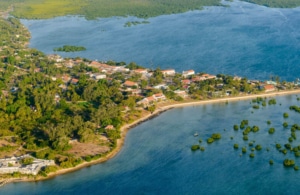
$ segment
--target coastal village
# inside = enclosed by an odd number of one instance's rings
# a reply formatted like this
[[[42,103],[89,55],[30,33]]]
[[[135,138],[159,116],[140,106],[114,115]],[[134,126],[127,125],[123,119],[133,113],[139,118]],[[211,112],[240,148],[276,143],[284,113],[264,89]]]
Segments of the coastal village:
[[[29,33],[19,21],[13,18],[1,21],[1,32],[6,36],[1,36],[0,43],[0,72],[1,76],[0,85],[1,90],[0,107],[0,113],[3,117],[0,121],[0,150],[0,171],[4,178],[18,177],[26,177],[26,175],[37,175],[44,176],[59,169],[63,169],[75,167],[84,162],[89,162],[109,156],[120,144],[120,138],[124,139],[123,131],[125,127],[130,128],[130,124],[150,116],[158,110],[164,107],[182,103],[190,103],[221,98],[232,97],[250,96],[254,94],[264,94],[276,91],[298,89],[299,82],[286,82],[275,76],[268,81],[251,80],[234,75],[214,74],[202,72],[198,73],[193,70],[185,70],[178,72],[174,69],[148,69],[134,63],[108,61],[104,62],[82,58],[64,58],[57,54],[46,55],[39,51],[26,47],[30,37]],[[22,159],[32,159],[24,164]]]

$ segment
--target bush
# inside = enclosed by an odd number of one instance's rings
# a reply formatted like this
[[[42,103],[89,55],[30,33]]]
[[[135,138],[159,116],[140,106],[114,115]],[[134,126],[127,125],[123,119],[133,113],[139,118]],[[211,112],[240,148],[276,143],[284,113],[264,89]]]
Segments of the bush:
[[[234,125],[233,128],[233,129],[237,131],[238,129],[239,131],[239,126],[238,125]]]
[[[219,133],[216,133],[212,134],[211,138],[216,139],[220,139],[221,138],[221,134]]]
[[[262,149],[262,146],[258,144],[258,145],[255,146],[255,149],[259,151],[260,150]]]
[[[291,167],[295,165],[295,164],[294,160],[290,159],[285,159],[283,162],[284,166],[289,167]]]
[[[286,122],[284,122],[283,125],[283,127],[286,127],[284,128],[288,127],[288,123]]]
[[[285,112],[283,115],[284,118],[288,118],[289,117],[288,113]]]
[[[205,151],[205,148],[204,147],[200,147],[201,152],[202,151]]]
[[[294,166],[294,170],[297,171],[299,170],[299,167],[298,166]]]
[[[252,108],[255,109],[259,109],[259,105],[253,105]]]
[[[249,157],[250,156],[252,158],[256,157],[255,156],[255,154],[254,153],[250,153]]]
[[[268,134],[273,134],[275,132],[275,128],[271,127],[273,128],[270,128],[268,132],[270,133]]]
[[[269,121],[268,119],[267,124],[270,125],[271,123],[270,119]]]
[[[236,142],[234,145],[234,149],[238,149],[239,147],[239,146]]]
[[[246,135],[244,135],[243,138],[244,141],[247,141],[248,140],[248,136]]]
[[[283,149],[280,151],[284,154],[287,154],[288,150],[287,152],[287,149]]]
[[[212,138],[208,138],[207,141],[208,145],[209,144],[214,142],[214,139]]]
[[[271,165],[275,164],[274,163],[272,159],[269,161],[270,166]]]
[[[292,145],[291,147],[291,144],[288,143],[284,145],[286,149],[291,149]]]
[[[281,145],[277,143],[276,146],[277,149],[280,149],[282,146]]]
[[[257,126],[253,126],[251,130],[254,132],[255,132],[259,131],[259,127]]]
[[[242,150],[243,153],[246,153],[247,151],[246,147],[243,147]]]
[[[200,149],[200,145],[192,145],[191,148],[192,152],[193,151]]]

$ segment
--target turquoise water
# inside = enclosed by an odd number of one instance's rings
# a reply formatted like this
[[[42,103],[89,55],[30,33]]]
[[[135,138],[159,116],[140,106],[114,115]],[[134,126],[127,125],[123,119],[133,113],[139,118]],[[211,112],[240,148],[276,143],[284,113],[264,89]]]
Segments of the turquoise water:
[[[30,46],[49,54],[53,52],[53,48],[61,46],[65,44],[85,46],[88,50],[76,53],[60,53],[66,57],[74,57],[79,56],[91,59],[123,61],[129,62],[133,61],[150,68],[174,68],[178,71],[193,69],[198,72],[207,72],[215,74],[219,73],[240,75],[253,79],[269,79],[270,75],[278,75],[284,80],[292,81],[300,76],[300,8],[290,9],[272,9],[243,2],[226,3],[231,7],[207,7],[203,10],[171,15],[161,16],[148,19],[151,24],[143,24],[130,27],[124,27],[125,22],[143,20],[132,17],[123,18],[119,17],[107,18],[100,18],[96,20],[88,21],[81,17],[61,17],[45,20],[22,20],[23,24],[28,27],[33,36]]]
[[[296,164],[300,165],[300,158],[296,159],[290,152],[284,156],[275,149],[275,143],[286,144],[291,130],[282,128],[282,124],[285,120],[291,125],[299,122],[300,114],[289,110],[290,105],[300,105],[295,94],[291,96],[282,96],[277,98],[277,104],[256,110],[251,107],[250,100],[235,102],[212,104],[173,109],[161,114],[161,115],[138,126],[129,131],[125,144],[120,153],[114,158],[104,163],[96,165],[71,173],[59,176],[46,181],[27,183],[8,184],[0,189],[0,194],[297,194],[300,187],[300,172],[295,171],[291,168],[285,168],[281,162],[286,158],[295,159]],[[249,134],[249,142],[242,141],[242,131],[234,131],[232,126],[244,119],[249,120],[249,126],[257,125],[261,128],[259,132]],[[207,149],[203,152],[199,151],[194,152],[190,151],[191,144],[197,144],[200,138],[205,140],[216,132],[221,133],[222,138],[209,146],[205,143],[201,144]],[[255,152],[255,158],[249,158],[250,151],[247,143],[255,140],[255,144],[261,144],[264,149]],[[247,154],[240,156],[242,145],[247,147]],[[267,130],[273,126],[276,130],[273,135],[269,135]],[[239,150],[233,150],[233,143],[237,143],[241,146]],[[289,112],[289,118],[283,119],[283,112]],[[269,165],[269,159],[274,159],[274,166]],[[300,145],[299,139],[291,144]],[[271,120],[272,125],[267,125],[266,120]],[[192,135],[198,131],[198,138]],[[268,146],[270,151],[265,151]]]

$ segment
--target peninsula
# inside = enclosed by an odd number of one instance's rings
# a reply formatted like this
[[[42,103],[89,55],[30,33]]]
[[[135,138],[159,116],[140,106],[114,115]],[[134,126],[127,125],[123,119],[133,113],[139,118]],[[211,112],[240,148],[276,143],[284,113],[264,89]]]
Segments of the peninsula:
[[[206,73],[197,73],[191,69],[179,73],[172,69],[162,70],[158,68],[154,69],[147,69],[133,62],[129,63],[109,61],[103,62],[80,58],[63,58],[58,55],[46,55],[35,49],[27,47],[30,35],[26,28],[15,18],[10,17],[6,19],[0,19],[0,85],[1,89],[0,110],[1,115],[0,132],[0,157],[5,163],[9,159],[21,158],[25,155],[30,155],[27,160],[21,160],[13,164],[3,163],[2,170],[13,170],[0,176],[4,184],[8,181],[35,181],[78,169],[91,164],[102,162],[114,156],[120,149],[129,128],[158,114],[173,107],[193,105],[207,103],[233,101],[248,98],[262,97],[293,93],[300,93],[298,82],[291,82],[281,81],[279,77],[274,77],[267,81],[250,80],[242,77],[221,74],[213,75]],[[17,168],[26,164],[31,165],[39,160],[50,163],[40,168],[38,173],[25,174]]]

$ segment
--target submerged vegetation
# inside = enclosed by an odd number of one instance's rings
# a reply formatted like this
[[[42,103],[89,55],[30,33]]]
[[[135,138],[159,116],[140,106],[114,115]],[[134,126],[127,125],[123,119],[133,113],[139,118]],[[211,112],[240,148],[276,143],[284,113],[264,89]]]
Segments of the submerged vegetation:
[[[300,125],[296,124],[290,125],[285,121],[282,124],[282,126],[276,122],[273,123],[269,120],[260,127],[257,125],[250,125],[249,121],[245,119],[240,121],[240,125],[234,124],[231,131],[235,134],[234,142],[232,142],[233,153],[239,152],[240,157],[244,156],[249,150],[248,157],[251,158],[260,158],[267,155],[273,158],[275,157],[274,152],[278,152],[283,157],[286,159],[282,159],[284,167],[293,167],[296,172],[299,168],[296,164],[300,162],[296,159],[300,157],[300,145],[298,140],[297,142],[297,133],[300,129]],[[272,98],[269,99],[265,98],[257,98],[252,100],[250,106],[254,103],[254,104],[258,105],[264,102],[269,102],[265,107],[269,107],[270,110],[276,103],[276,99]],[[273,139],[275,142],[266,144],[261,140],[258,141],[262,142],[258,144],[255,139],[261,136],[266,136],[265,140],[266,139]],[[265,161],[271,165],[277,164],[275,163],[281,161],[277,159],[269,159]],[[284,136],[286,137],[285,141],[281,141],[281,143],[277,143],[276,141],[278,137],[276,136]],[[289,112],[282,112],[281,114],[286,121],[289,118]],[[207,139],[208,144],[214,142],[214,136],[212,136]],[[290,110],[298,110],[298,106],[290,106]],[[233,140],[233,136],[224,135],[225,139],[228,136],[228,139]],[[278,128],[275,138],[272,134],[275,133],[275,128]],[[269,125],[274,123],[275,127],[271,127]],[[290,133],[286,133],[288,128],[290,128]],[[237,131],[240,129],[241,131]]]

